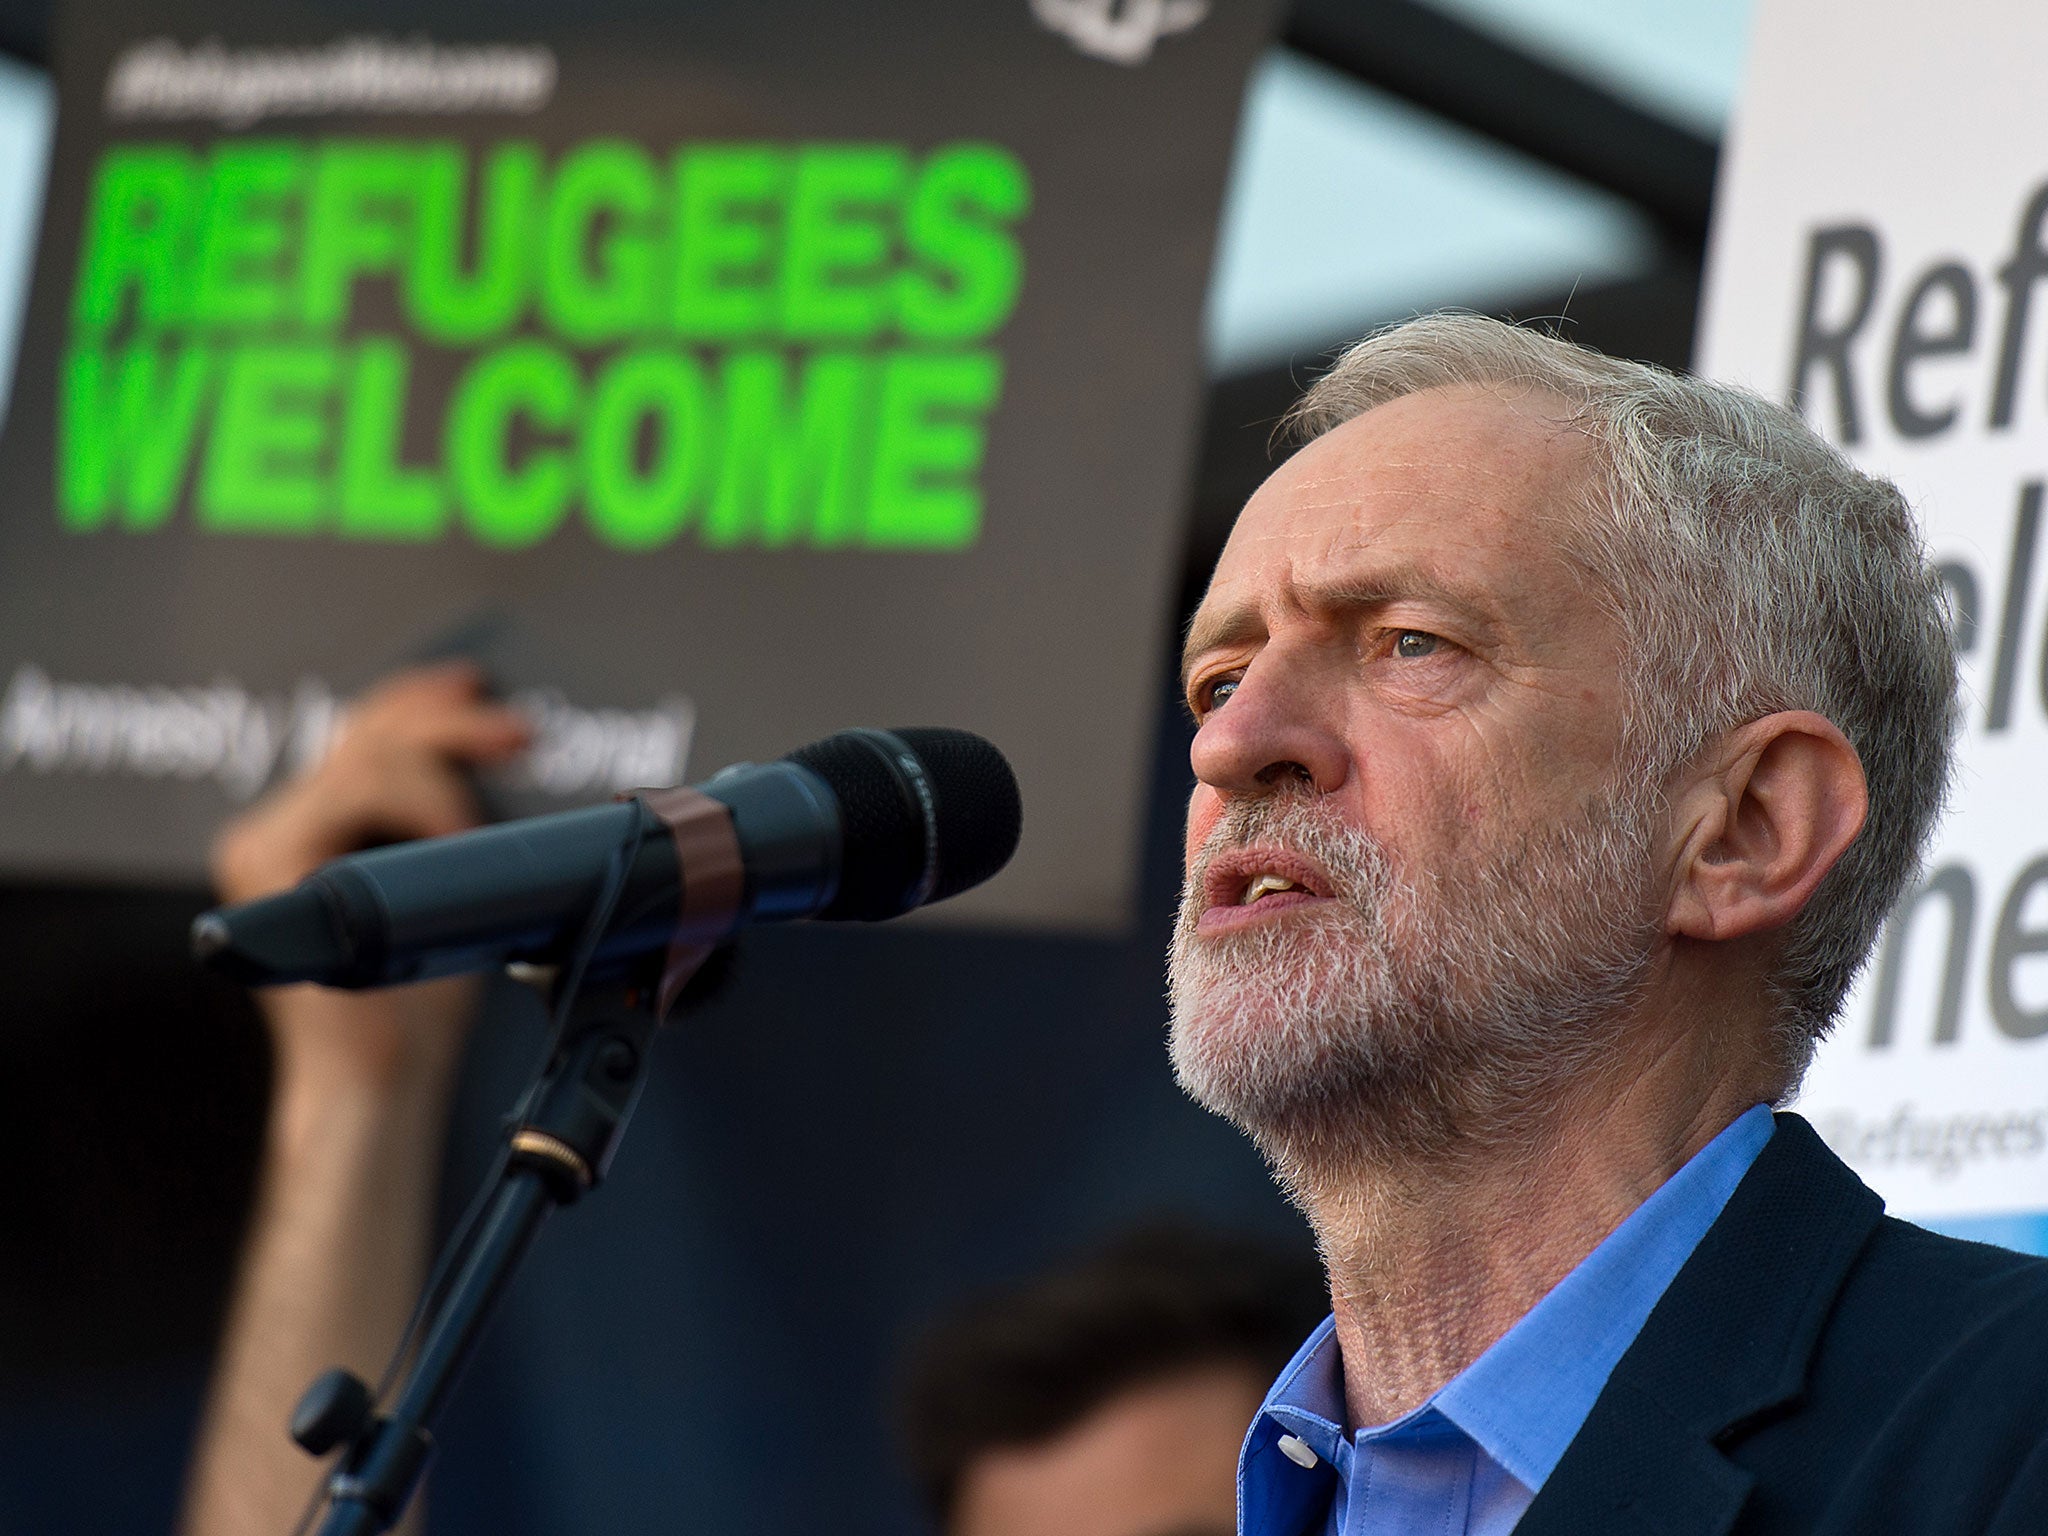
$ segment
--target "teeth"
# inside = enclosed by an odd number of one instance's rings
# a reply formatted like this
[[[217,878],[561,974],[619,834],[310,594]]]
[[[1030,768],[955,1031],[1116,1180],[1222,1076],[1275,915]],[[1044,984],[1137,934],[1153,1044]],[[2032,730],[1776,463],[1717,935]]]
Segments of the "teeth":
[[[1252,904],[1268,893],[1297,889],[1295,882],[1270,873],[1260,875],[1249,885],[1244,898],[1244,904]]]

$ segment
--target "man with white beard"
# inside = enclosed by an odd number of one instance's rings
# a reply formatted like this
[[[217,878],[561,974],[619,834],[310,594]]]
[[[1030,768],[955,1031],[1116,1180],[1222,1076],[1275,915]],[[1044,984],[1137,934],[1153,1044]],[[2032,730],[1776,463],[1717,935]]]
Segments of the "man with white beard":
[[[1916,865],[1945,791],[1958,688],[1942,597],[1905,504],[1778,406],[1476,318],[1439,315],[1383,332],[1348,351],[1295,412],[1312,438],[1248,502],[1189,630],[1183,681],[1196,722],[1185,891],[1171,959],[1173,1065],[1190,1094],[1249,1133],[1317,1232],[1334,1312],[1278,1379],[1247,1436],[1238,1473],[1245,1536],[2048,1530],[2048,1264],[1899,1224],[1796,1116],[1778,1115]]]

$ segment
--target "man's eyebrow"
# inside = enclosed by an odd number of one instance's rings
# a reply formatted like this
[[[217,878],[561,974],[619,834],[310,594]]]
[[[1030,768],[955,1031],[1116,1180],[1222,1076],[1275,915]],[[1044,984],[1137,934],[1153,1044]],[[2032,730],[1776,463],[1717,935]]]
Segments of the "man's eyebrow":
[[[1470,621],[1491,628],[1497,622],[1495,605],[1487,599],[1482,588],[1455,583],[1419,566],[1403,566],[1398,569],[1355,578],[1307,584],[1298,590],[1298,603],[1308,612],[1322,614],[1351,614],[1399,601],[1420,600],[1436,602]]]
[[[1304,584],[1291,592],[1289,605],[1315,615],[1354,615],[1398,601],[1419,599],[1439,602],[1490,633],[1497,625],[1493,609],[1478,590],[1452,583],[1418,567],[1403,567],[1397,570],[1354,578]],[[1235,607],[1213,615],[1198,611],[1190,622],[1183,649],[1181,677],[1184,692],[1194,661],[1208,651],[1230,647],[1261,637],[1268,627],[1264,613],[1254,607]]]
[[[1186,689],[1195,658],[1209,651],[1243,643],[1262,635],[1267,627],[1264,616],[1256,608],[1238,607],[1214,615],[1198,610],[1190,620],[1184,642],[1180,677],[1183,693]]]

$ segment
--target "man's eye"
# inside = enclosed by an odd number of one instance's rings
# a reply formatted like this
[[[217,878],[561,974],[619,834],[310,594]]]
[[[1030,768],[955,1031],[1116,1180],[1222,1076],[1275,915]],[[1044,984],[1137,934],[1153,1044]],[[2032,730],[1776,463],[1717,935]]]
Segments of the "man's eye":
[[[1414,659],[1428,656],[1437,651],[1442,644],[1440,638],[1430,633],[1411,630],[1405,630],[1397,632],[1392,650],[1396,656],[1406,659]]]
[[[1239,679],[1226,677],[1211,681],[1198,690],[1199,713],[1205,714],[1212,712],[1225,704],[1238,688]]]

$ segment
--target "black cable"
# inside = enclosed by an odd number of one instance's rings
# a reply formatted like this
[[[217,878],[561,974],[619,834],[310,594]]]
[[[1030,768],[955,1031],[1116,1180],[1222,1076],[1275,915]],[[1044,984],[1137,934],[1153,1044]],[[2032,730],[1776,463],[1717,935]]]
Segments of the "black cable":
[[[615,848],[608,863],[604,883],[568,962],[558,977],[554,1014],[549,1035],[526,1091],[512,1112],[514,1118],[523,1118],[543,1083],[548,1065],[560,1048],[584,974],[610,924],[644,840],[644,817],[636,817],[619,847]]]
[[[626,840],[611,854],[597,901],[592,906],[568,962],[558,978],[554,1011],[547,1038],[528,1077],[528,1085],[508,1118],[513,1123],[523,1119],[559,1050],[583,976],[610,923],[643,840],[642,823],[636,818]],[[509,1142],[501,1147],[491,1168],[441,1252],[374,1394],[380,1404],[392,1387],[426,1317],[444,1298],[445,1288],[460,1259],[466,1255],[489,1200],[503,1178],[511,1156]]]

